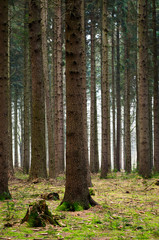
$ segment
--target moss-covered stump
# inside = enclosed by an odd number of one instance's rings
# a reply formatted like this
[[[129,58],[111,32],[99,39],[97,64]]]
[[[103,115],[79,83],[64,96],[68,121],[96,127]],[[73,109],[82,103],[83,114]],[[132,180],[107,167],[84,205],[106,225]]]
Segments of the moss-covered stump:
[[[51,213],[48,209],[48,207],[45,200],[41,200],[38,202],[36,202],[32,204],[30,204],[26,214],[24,218],[22,219],[21,224],[25,222],[27,222],[30,227],[45,227],[47,222],[53,225],[59,225],[58,221],[56,219]]]
[[[50,193],[41,194],[41,198],[42,198],[46,200],[55,200],[53,201],[59,200],[59,194],[54,192]]]

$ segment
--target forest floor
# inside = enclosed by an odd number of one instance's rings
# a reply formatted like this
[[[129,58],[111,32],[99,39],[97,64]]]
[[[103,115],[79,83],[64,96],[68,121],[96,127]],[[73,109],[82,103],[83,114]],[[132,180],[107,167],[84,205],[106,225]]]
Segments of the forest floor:
[[[24,239],[35,240],[48,239],[52,240],[56,239],[95,240],[109,240],[124,239],[128,240],[133,239],[144,239],[159,240],[159,186],[155,183],[158,183],[159,176],[154,177],[146,180],[143,179],[135,173],[128,175],[124,173],[111,173],[107,179],[100,179],[98,175],[93,175],[92,178],[93,187],[91,188],[95,194],[92,198],[100,204],[87,210],[76,212],[60,212],[56,210],[62,199],[64,193],[65,177],[62,175],[55,180],[48,181],[44,180],[31,182],[27,181],[28,176],[24,175],[20,172],[16,172],[16,177],[9,182],[9,189],[13,199],[0,202],[0,239],[17,239]],[[52,214],[59,217],[59,222],[61,226],[55,226],[48,224],[44,227],[31,228],[25,223],[21,224],[20,222],[25,215],[28,207],[30,203],[37,201],[41,199],[41,194],[49,193],[54,192],[59,193],[60,200],[54,201],[52,200],[46,201]]]

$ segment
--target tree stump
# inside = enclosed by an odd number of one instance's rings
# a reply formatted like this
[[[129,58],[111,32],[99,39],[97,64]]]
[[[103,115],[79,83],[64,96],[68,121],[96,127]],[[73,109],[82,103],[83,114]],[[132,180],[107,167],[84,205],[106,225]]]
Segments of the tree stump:
[[[51,213],[48,209],[48,207],[45,200],[40,200],[40,201],[36,203],[30,204],[26,214],[24,218],[21,220],[21,224],[25,222],[27,222],[30,227],[45,227],[47,222],[53,225],[59,225],[58,221],[56,219]]]

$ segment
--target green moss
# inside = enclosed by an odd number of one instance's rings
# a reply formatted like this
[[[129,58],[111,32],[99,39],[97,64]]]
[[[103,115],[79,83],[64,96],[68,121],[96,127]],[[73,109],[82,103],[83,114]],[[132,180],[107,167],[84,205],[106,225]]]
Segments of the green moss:
[[[60,211],[81,211],[85,209],[77,202],[73,203],[71,203],[67,202],[63,202],[60,206],[57,207],[57,210]]]
[[[3,200],[11,199],[11,196],[9,192],[5,192],[1,194],[0,195],[0,201],[5,201]]]
[[[89,188],[89,191],[90,195],[94,196],[95,195],[95,191],[91,188]]]

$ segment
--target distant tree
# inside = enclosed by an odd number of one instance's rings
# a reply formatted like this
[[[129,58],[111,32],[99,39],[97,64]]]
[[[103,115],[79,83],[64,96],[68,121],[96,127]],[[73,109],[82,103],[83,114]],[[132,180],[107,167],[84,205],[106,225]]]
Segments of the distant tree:
[[[108,15],[108,9],[107,0],[103,0],[102,5],[102,82],[101,86],[102,100],[102,142],[101,171],[101,176],[102,178],[106,178],[109,169],[110,161],[110,120],[109,101],[109,88],[108,69],[108,23],[107,19]]]
[[[88,171],[87,169],[88,165],[84,150],[85,145],[83,106],[83,99],[82,72],[83,68],[82,64],[82,56],[83,52],[81,36],[82,34],[82,21],[81,14],[82,0],[66,0],[66,29],[65,27],[66,35],[66,109],[67,113],[66,124],[66,184],[64,197],[62,201],[62,207],[68,205],[72,210],[76,208],[76,203],[84,209],[88,209],[92,205],[96,204],[90,195],[88,187],[87,175]]]
[[[147,15],[147,0],[139,0],[138,2],[139,6],[138,23],[138,44],[139,50],[138,71],[138,78],[139,76],[138,84],[139,82],[138,91],[139,97],[138,101],[139,107],[139,129],[140,127],[139,136],[139,148],[140,152],[139,167],[139,174],[140,174],[144,177],[150,177],[151,173],[150,160],[150,148],[149,127],[149,102],[148,81],[148,36]]]
[[[9,152],[8,145],[9,138],[8,131],[8,2],[7,0],[4,0],[0,1],[0,16],[1,14],[0,23],[0,100],[1,104],[0,111],[0,200],[5,199],[7,199],[11,197],[8,189],[8,150]]]
[[[120,20],[119,18],[120,6],[118,3],[118,7],[117,12],[118,10],[117,17],[117,22],[116,39],[116,55],[117,59],[116,74],[116,92],[117,110],[117,128],[116,145],[116,161],[114,165],[115,170],[120,171],[121,165],[121,130],[121,97],[120,76]]]
[[[31,86],[30,79],[30,66],[29,49],[29,45],[28,18],[28,0],[25,0],[24,11],[24,157],[23,168],[23,172],[27,174],[29,173],[30,154],[30,94],[30,84]]]
[[[92,173],[98,173],[99,169],[99,165],[98,148],[98,140],[97,121],[97,106],[96,87],[96,73],[95,54],[95,5],[93,5],[92,8],[90,16],[91,18],[91,117],[90,144],[90,169]]]
[[[29,36],[30,40],[31,58],[32,85],[32,113],[31,146],[31,162],[30,179],[40,177],[45,178],[47,177],[46,164],[46,158],[45,135],[45,115],[44,92],[44,87],[43,68],[42,49],[41,26],[41,14],[40,1],[36,0],[29,0]]]

